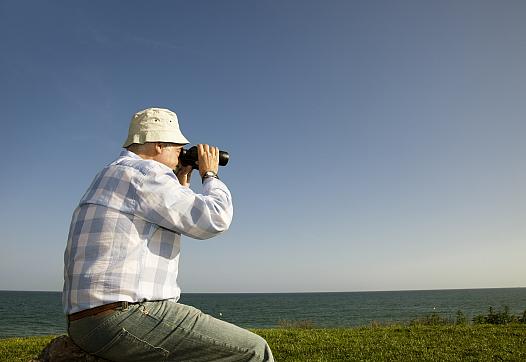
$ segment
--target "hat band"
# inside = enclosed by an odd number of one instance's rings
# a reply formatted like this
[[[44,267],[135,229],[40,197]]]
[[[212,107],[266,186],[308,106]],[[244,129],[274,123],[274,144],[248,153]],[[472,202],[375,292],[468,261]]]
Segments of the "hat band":
[[[141,144],[148,142],[165,142],[181,144],[188,144],[189,142],[182,134],[181,132],[175,131],[148,131],[144,132],[139,132],[128,136],[128,138],[122,147],[127,147],[132,144],[136,143]]]

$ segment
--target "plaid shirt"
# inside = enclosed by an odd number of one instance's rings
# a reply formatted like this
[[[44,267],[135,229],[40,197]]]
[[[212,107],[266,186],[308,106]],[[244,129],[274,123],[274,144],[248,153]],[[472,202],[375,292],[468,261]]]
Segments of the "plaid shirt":
[[[82,198],[72,217],[65,255],[63,300],[64,312],[68,314],[118,301],[134,302],[148,300],[179,299],[180,291],[177,281],[181,234],[198,239],[206,239],[227,230],[232,220],[233,210],[231,195],[225,184],[218,179],[210,178],[205,180],[202,194],[196,194],[189,188],[182,186],[170,168],[158,162],[144,159],[125,149],[117,159],[98,174]]]

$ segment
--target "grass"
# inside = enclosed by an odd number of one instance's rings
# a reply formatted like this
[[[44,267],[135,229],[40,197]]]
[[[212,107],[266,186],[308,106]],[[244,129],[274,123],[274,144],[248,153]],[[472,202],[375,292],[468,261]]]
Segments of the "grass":
[[[290,328],[254,329],[253,331],[265,338],[270,345],[277,361],[486,361],[490,360],[519,361],[526,361],[526,324],[493,325],[487,324],[473,325],[397,325],[331,329],[317,328]],[[0,361],[16,362],[21,361],[25,362],[35,357],[54,336],[0,339]]]
[[[263,329],[254,331],[267,340],[274,352],[277,361],[457,361],[461,360],[472,361],[498,360],[517,361],[526,361],[526,325],[517,325],[495,326],[496,325],[434,326],[414,325],[412,326],[391,326],[336,329]]]
[[[0,362],[16,362],[21,361],[26,362],[37,357],[40,352],[55,336],[38,336],[40,337],[17,338],[0,339]]]

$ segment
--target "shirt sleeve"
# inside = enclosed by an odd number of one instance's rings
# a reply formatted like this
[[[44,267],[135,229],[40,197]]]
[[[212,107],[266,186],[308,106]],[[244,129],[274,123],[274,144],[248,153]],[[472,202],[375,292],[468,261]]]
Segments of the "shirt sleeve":
[[[233,216],[233,209],[231,193],[223,182],[215,178],[206,179],[203,186],[203,194],[198,194],[189,188],[183,187],[173,173],[163,173],[146,174],[141,184],[137,188],[137,200],[136,209],[137,215],[148,221],[165,228],[196,239],[208,239],[227,230],[231,223]]]

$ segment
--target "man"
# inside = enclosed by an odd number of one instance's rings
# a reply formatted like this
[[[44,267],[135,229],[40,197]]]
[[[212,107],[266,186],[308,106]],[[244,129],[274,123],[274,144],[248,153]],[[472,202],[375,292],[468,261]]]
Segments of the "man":
[[[177,303],[180,295],[177,279],[181,235],[199,239],[210,238],[227,230],[232,220],[233,209],[230,191],[218,177],[219,150],[203,143],[198,146],[198,166],[203,185],[202,194],[196,194],[189,188],[192,166],[178,167],[179,153],[188,141],[181,132],[176,114],[168,109],[150,108],[135,114],[131,121],[127,140],[119,157],[96,176],[73,213],[65,255],[63,302],[65,312],[68,316],[68,332],[73,341],[86,351],[106,359],[119,361],[273,361],[272,353],[265,340],[253,333],[207,315],[192,307]]]

